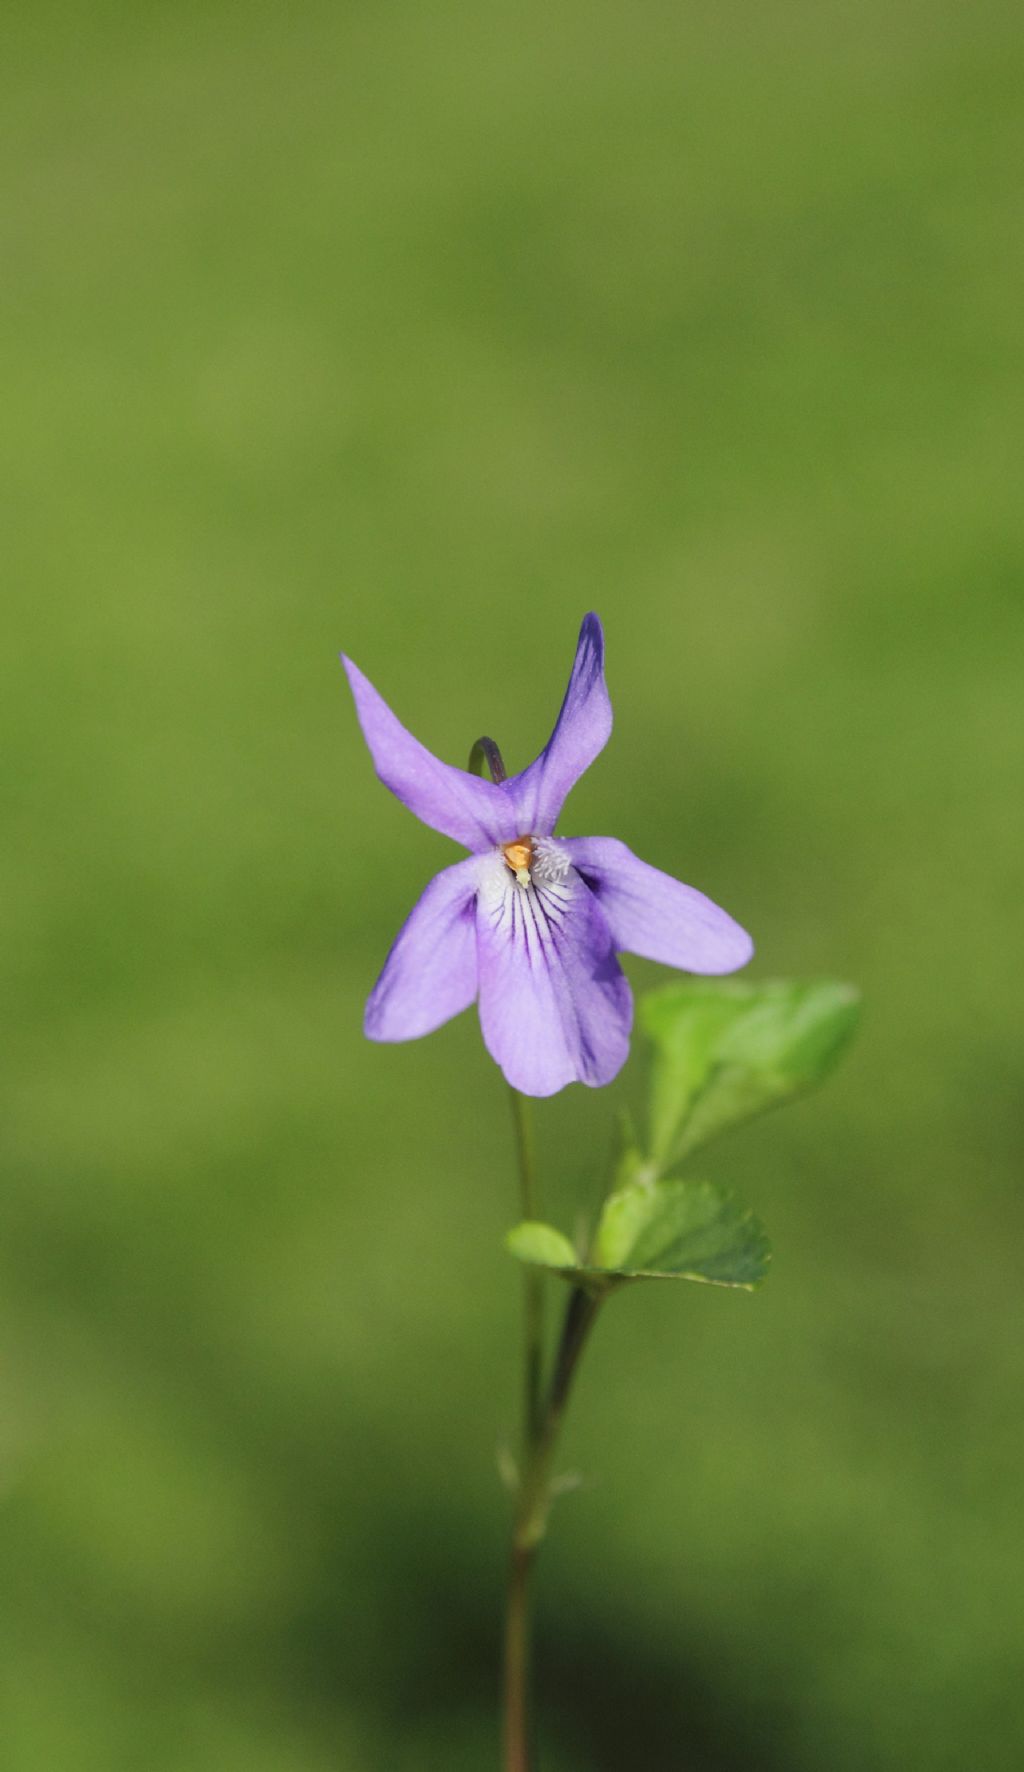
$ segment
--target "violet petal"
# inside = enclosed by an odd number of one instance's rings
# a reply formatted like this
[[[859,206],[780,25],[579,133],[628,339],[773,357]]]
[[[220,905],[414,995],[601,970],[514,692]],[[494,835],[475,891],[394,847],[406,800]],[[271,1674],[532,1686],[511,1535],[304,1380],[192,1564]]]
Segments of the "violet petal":
[[[405,729],[370,682],[350,659],[341,655],[354,698],[358,717],[379,778],[422,822],[477,852],[518,836],[516,813],[508,794],[493,783],[440,761]]]
[[[398,934],[365,1008],[365,1033],[376,1041],[401,1041],[426,1035],[469,1006],[477,994],[477,955],[474,904],[482,863],[472,856],[440,872],[427,887]]]
[[[602,750],[612,730],[612,711],[603,673],[604,649],[603,632],[597,615],[590,613],[582,622],[575,659],[563,703],[550,739],[539,757],[524,771],[506,784],[518,811],[520,831],[543,835],[551,834],[570,789]]]
[[[482,865],[477,911],[481,1027],[486,1046],[512,1086],[529,1096],[549,1096],[574,1080],[598,1087],[611,1081],[627,1058],[632,1017],[632,993],[615,957],[611,934],[597,901],[571,869],[559,880],[520,887],[497,857]]]
[[[624,844],[613,838],[560,839],[560,844],[579,871],[604,912],[617,949],[698,974],[727,974],[747,964],[754,950],[751,938],[729,915],[699,891],[644,863]]]

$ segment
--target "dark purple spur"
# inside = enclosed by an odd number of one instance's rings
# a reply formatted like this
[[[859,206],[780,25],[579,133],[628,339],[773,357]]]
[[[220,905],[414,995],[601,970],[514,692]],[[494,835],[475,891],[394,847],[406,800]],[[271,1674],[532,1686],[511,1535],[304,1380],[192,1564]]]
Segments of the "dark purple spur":
[[[398,934],[366,1006],[365,1031],[375,1041],[400,1041],[426,1035],[477,1000],[484,1043],[512,1087],[530,1096],[549,1096],[574,1080],[596,1087],[612,1081],[628,1056],[633,994],[615,956],[625,951],[697,974],[725,974],[744,966],[753,952],[752,940],[729,916],[701,893],[646,864],[614,837],[566,838],[553,835],[566,795],[604,747],[613,723],[603,669],[603,633],[597,616],[585,617],[566,694],[548,745],[525,771],[496,783],[440,761],[406,731],[364,675],[343,655],[361,726],[380,780],[419,818],[472,852],[434,877]]]

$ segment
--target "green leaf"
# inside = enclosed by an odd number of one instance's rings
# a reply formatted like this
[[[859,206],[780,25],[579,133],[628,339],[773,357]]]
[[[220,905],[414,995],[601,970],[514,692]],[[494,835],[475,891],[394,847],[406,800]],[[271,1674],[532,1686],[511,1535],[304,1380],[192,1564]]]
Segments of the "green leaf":
[[[512,1229],[506,1237],[506,1249],[524,1263],[548,1267],[557,1270],[574,1272],[579,1266],[577,1254],[569,1239],[554,1227],[540,1221],[523,1221]]]
[[[666,1181],[655,1184],[635,1183],[618,1190],[605,1202],[590,1260],[580,1263],[567,1239],[552,1226],[529,1221],[516,1226],[505,1241],[509,1251],[522,1261],[556,1270],[564,1279],[600,1293],[627,1281],[645,1279],[682,1279],[750,1289],[764,1278],[770,1256],[769,1244],[758,1221],[725,1191],[707,1182]]]
[[[859,1016],[860,996],[852,986],[832,980],[765,982],[695,980],[667,985],[641,999],[640,1022],[655,1048],[650,1095],[651,1161],[660,1170],[729,1127],[817,1085],[834,1065],[854,1032]]]
[[[662,1181],[653,1185],[638,1183],[619,1190],[607,1199],[598,1225],[592,1256],[597,1270],[634,1278],[659,1277],[684,1278],[725,1285],[751,1287],[764,1278],[771,1254],[762,1225],[726,1191],[711,1183],[694,1181]]]

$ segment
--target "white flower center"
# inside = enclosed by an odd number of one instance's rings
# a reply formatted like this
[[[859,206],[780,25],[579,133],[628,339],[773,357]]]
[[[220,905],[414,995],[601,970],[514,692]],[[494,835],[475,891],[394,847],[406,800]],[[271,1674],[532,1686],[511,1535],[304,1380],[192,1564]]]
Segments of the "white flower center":
[[[564,880],[569,870],[569,858],[558,844],[549,838],[525,834],[502,847],[500,852],[506,866],[514,875],[519,886],[524,889],[530,887],[534,880],[539,884],[554,884]]]

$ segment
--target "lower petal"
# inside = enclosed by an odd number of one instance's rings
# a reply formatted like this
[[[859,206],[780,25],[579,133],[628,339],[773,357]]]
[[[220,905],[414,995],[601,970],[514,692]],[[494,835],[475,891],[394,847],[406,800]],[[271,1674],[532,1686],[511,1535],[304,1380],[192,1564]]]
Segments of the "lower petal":
[[[723,910],[698,891],[639,860],[622,842],[611,838],[559,839],[599,903],[611,930],[616,949],[699,974],[727,974],[747,964],[754,950],[750,936]]]
[[[480,860],[473,856],[442,871],[429,884],[397,936],[365,1009],[365,1032],[370,1039],[389,1042],[417,1038],[431,1032],[470,1005],[477,993],[477,953],[473,903],[480,878]]]
[[[613,939],[599,904],[571,869],[560,880],[519,886],[500,859],[484,874],[477,902],[480,1020],[486,1046],[511,1085],[526,1095],[549,1096],[575,1080],[598,1087],[613,1080],[628,1055],[632,1013],[632,994],[615,956]]]

